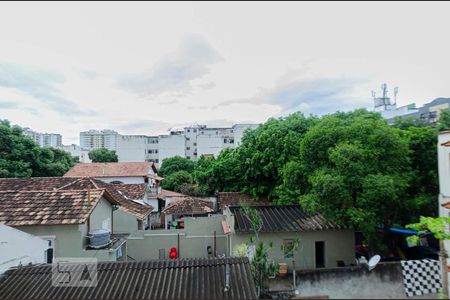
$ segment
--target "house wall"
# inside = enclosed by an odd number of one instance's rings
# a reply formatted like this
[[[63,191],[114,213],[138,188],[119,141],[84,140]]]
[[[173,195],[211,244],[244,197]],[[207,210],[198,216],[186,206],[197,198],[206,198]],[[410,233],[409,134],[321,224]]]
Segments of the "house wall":
[[[355,251],[354,247],[355,243],[353,230],[324,230],[322,231],[290,232],[276,233],[259,233],[260,240],[267,244],[272,242],[273,246],[268,256],[277,263],[287,263],[289,270],[292,270],[292,258],[284,258],[284,253],[281,247],[285,239],[299,239],[300,243],[299,249],[294,255],[296,267],[297,270],[304,269],[315,269],[315,241],[325,241],[325,268],[337,267],[336,260],[343,260],[346,265],[355,262]],[[251,236],[250,234],[240,234],[236,233],[231,236],[231,246],[233,250],[236,245],[244,243],[248,243]]]
[[[135,176],[137,177],[99,177],[95,179],[97,179],[107,183],[109,183],[113,181],[120,181],[125,184],[138,184],[145,183],[144,177],[140,176]]]
[[[134,259],[138,260],[159,259],[159,250],[164,248],[165,257],[168,258],[170,248],[175,247],[179,249],[179,258],[204,258],[208,257],[207,248],[209,245],[214,250],[214,230],[216,233],[216,248],[218,254],[229,254],[228,247],[227,236],[224,235],[221,223],[224,218],[222,215],[212,215],[208,217],[185,218],[185,229],[158,230],[146,231],[138,231],[133,236],[128,239],[128,255]],[[180,241],[178,248],[178,236]]]
[[[113,230],[114,233],[133,233],[137,231],[138,229],[137,220],[136,216],[133,215],[126,212],[119,208],[119,209],[114,211],[114,215]]]
[[[98,229],[106,229],[111,230],[111,226],[112,222],[111,218],[112,216],[112,207],[111,203],[106,200],[103,197],[97,204],[95,208],[92,212],[89,218],[90,218],[90,230],[92,231]]]
[[[439,186],[440,192],[438,197],[439,203],[439,215],[442,217],[450,217],[450,209],[446,209],[441,205],[450,202],[450,147],[441,146],[443,142],[444,143],[450,141],[450,131],[439,132],[438,138],[438,142],[437,146],[438,152],[438,164],[439,182]],[[447,253],[447,257],[450,257],[450,240],[444,240],[444,246]],[[450,258],[447,258],[447,265],[450,265]],[[450,285],[447,289],[450,290]]]
[[[11,227],[1,224],[0,225],[0,275],[8,269],[14,267],[21,265],[46,263],[46,257],[45,252],[48,248],[48,242],[42,239]]]
[[[75,224],[76,225],[47,225],[25,226],[15,227],[15,228],[33,235],[44,238],[45,237],[55,237],[54,246],[54,257],[80,257],[83,246],[83,240],[82,235],[85,234],[85,230],[83,226]]]

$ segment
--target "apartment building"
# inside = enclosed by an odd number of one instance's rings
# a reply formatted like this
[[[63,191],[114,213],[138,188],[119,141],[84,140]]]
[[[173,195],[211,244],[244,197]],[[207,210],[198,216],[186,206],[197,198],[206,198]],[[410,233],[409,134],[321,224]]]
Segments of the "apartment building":
[[[81,148],[89,150],[101,148],[105,148],[109,150],[117,150],[117,146],[118,140],[120,136],[116,131],[107,129],[103,130],[92,130],[80,132],[80,146]]]
[[[62,136],[61,134],[51,133],[41,133],[34,131],[29,128],[23,128],[23,133],[28,136],[32,139],[41,147],[50,147],[57,148],[62,147]]]
[[[163,160],[170,157],[179,156],[195,161],[202,156],[212,156],[217,157],[221,150],[227,148],[234,148],[240,145],[245,130],[257,128],[258,124],[236,124],[231,127],[225,127],[221,128],[217,127],[209,128],[205,125],[196,125],[170,129],[168,133],[158,136],[136,135],[123,135],[111,130],[91,130],[80,133],[80,148],[86,151],[99,148],[105,148],[116,151],[120,162],[152,162],[159,168]]]

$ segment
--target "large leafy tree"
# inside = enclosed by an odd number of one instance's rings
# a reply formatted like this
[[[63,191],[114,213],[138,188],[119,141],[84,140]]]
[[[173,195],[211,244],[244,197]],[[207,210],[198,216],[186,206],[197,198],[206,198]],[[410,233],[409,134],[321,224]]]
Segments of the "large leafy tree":
[[[162,182],[162,188],[178,192],[184,193],[188,190],[188,186],[191,186],[193,183],[193,178],[191,174],[189,172],[182,170],[183,171],[178,171],[171,174],[165,177],[165,178]]]
[[[450,109],[445,109],[440,112],[440,115],[438,125],[438,130],[441,131],[446,130],[450,130]]]
[[[340,223],[353,225],[362,230],[368,236],[373,237],[377,226],[381,225],[386,229],[394,224],[398,218],[403,206],[403,197],[411,178],[408,142],[398,133],[396,129],[391,127],[377,115],[360,112],[327,116],[307,133],[301,144],[301,158],[310,186],[300,198],[300,203],[305,207],[313,211],[318,211]]]
[[[7,120],[0,120],[0,177],[18,177],[61,176],[71,168],[74,164],[74,160],[69,153],[60,149],[48,148],[41,148],[32,140],[28,136],[24,135],[21,128],[17,126],[11,126]]]
[[[118,162],[118,157],[115,150],[109,150],[105,148],[98,148],[100,149],[95,149],[90,151],[88,154],[89,158],[95,163],[106,162]]]
[[[158,173],[159,175],[163,176],[167,176],[179,171],[185,171],[191,173],[193,172],[195,167],[195,163],[192,161],[186,158],[179,156],[175,156],[173,157],[167,158],[163,160],[162,165]]]

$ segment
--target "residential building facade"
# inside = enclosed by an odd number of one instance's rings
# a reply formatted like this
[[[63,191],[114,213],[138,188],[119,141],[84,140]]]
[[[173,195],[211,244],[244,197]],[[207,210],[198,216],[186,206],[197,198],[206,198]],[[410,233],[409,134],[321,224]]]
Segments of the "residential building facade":
[[[119,162],[152,162],[158,167],[160,167],[164,159],[176,156],[180,156],[194,161],[203,156],[212,156],[217,157],[221,150],[228,148],[234,148],[240,145],[245,130],[257,128],[258,124],[236,124],[231,127],[217,128],[209,128],[205,125],[197,125],[199,124],[180,128],[173,128],[166,134],[156,136],[138,135],[123,135],[111,130],[91,130],[80,133],[80,141],[81,149],[90,150],[100,148],[106,148],[110,150],[114,150],[118,156]]]
[[[62,136],[61,134],[51,133],[40,133],[32,130],[28,128],[24,128],[23,133],[32,139],[41,147],[46,147],[61,148],[62,146]]]

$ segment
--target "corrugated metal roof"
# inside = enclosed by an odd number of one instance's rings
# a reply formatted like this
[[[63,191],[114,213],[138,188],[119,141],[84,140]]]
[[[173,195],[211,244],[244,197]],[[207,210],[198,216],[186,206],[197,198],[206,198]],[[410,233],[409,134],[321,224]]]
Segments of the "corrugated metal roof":
[[[31,267],[24,267],[14,270],[7,271],[0,279],[0,299],[257,299],[256,290],[250,271],[248,258],[204,258],[198,259],[159,260],[124,262],[104,262],[98,263],[97,270],[98,283],[96,287],[54,287],[51,283],[51,265],[47,265]],[[230,267],[230,290],[225,293],[225,270],[227,263]],[[73,271],[83,272],[83,268],[74,265]]]
[[[304,231],[334,229],[342,229],[342,227],[335,223],[327,220],[320,214],[308,214],[298,205],[282,205],[278,206],[254,206],[251,208],[258,211],[261,217],[263,225],[262,224],[261,232],[279,232]],[[236,232],[252,232],[251,222],[246,216],[242,208],[243,207],[229,207],[235,218],[235,223],[234,227]]]

